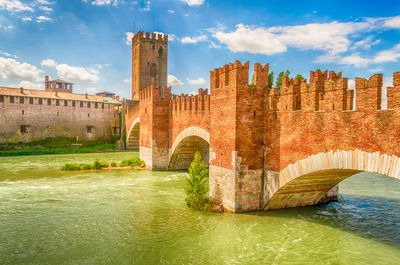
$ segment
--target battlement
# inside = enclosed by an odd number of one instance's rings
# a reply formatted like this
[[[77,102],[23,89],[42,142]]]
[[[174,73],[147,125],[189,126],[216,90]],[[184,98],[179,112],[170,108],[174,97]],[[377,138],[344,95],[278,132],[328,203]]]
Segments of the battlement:
[[[328,71],[326,70],[322,72],[320,69],[315,70],[317,71],[310,71],[310,83],[312,83],[316,81],[323,81],[327,80],[328,75]]]
[[[157,87],[152,85],[144,89],[139,92],[139,101],[147,101],[153,99],[161,100],[161,101],[165,102],[170,100],[171,96],[171,87]]]
[[[248,88],[249,66],[249,61],[243,64],[236,60],[235,62],[228,64],[210,71],[210,89],[212,94],[218,89],[230,88],[230,89],[239,87]],[[268,80],[269,64],[263,65],[256,63],[254,65],[254,84],[256,87],[266,89],[268,85]]]
[[[139,31],[133,36],[132,41],[132,45],[136,44],[139,41],[148,41],[157,42],[168,43],[168,35],[159,34],[155,33],[146,32],[144,33],[143,31]]]
[[[208,95],[208,89],[201,89],[201,87],[198,91],[198,95],[190,95],[190,96],[186,94],[177,95],[173,95],[170,101],[170,109],[172,112],[193,111],[197,112],[202,111],[209,111],[210,107],[210,95]]]

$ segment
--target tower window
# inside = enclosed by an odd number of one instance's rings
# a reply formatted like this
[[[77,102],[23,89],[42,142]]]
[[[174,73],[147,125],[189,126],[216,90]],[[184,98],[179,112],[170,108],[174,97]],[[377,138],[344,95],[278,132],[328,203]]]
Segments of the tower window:
[[[4,96],[2,95],[0,95],[0,102],[4,102]]]
[[[152,49],[154,52],[155,49],[155,45],[152,45]]]
[[[64,106],[68,106],[68,101],[66,100],[64,100]]]
[[[39,98],[38,100],[38,104],[41,105],[42,105],[42,98]]]
[[[74,101],[72,101],[72,107],[75,107],[76,102]]]
[[[48,99],[47,101],[47,105],[51,105],[51,99]]]
[[[59,99],[57,99],[56,102],[56,106],[59,106]]]
[[[33,98],[29,98],[29,104],[33,104]]]
[[[10,103],[14,103],[14,96],[10,96]]]
[[[24,104],[24,97],[20,97],[20,103],[23,104]]]

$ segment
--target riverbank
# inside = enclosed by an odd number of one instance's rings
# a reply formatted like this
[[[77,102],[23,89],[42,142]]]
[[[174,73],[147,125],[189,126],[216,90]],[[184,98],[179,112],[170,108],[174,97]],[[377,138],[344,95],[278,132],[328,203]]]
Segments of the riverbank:
[[[116,152],[114,140],[108,142],[103,140],[91,141],[77,141],[73,138],[59,137],[54,138],[48,138],[44,139],[44,140],[26,143],[16,143],[0,144],[0,156],[16,156],[33,155],[56,154],[63,154],[86,153],[109,152]]]

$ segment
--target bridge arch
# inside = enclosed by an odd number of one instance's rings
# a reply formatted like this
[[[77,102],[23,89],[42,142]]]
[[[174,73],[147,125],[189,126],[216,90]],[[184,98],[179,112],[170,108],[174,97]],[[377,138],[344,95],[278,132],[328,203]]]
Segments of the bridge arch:
[[[140,127],[140,117],[137,117],[132,123],[129,129],[126,140],[126,145],[127,149],[130,149],[139,150],[139,145]]]
[[[192,161],[195,153],[198,151],[202,154],[202,157],[206,163],[208,163],[210,135],[205,129],[195,126],[191,126],[191,127],[184,129],[175,139],[170,149],[169,156],[169,169],[187,169]]]
[[[337,150],[313,155],[289,165],[279,173],[278,179],[268,182],[268,200],[265,209],[275,209],[291,207],[304,206],[317,204],[330,190],[342,181],[353,175],[364,171],[381,174],[400,179],[400,158],[394,155],[380,154],[380,152],[367,152],[360,150],[353,150],[347,151]]]

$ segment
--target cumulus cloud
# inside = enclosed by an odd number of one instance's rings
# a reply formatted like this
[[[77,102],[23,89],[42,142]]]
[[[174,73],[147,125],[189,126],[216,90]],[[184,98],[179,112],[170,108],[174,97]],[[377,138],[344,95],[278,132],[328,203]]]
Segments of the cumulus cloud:
[[[29,64],[25,62],[22,63],[17,61],[14,59],[10,58],[0,57],[0,76],[4,79],[15,79],[31,81],[39,81],[41,80],[40,73],[43,72],[36,67],[36,66]]]
[[[39,90],[44,88],[42,83],[38,82],[34,82],[23,80],[17,84],[13,84],[10,86],[15,87],[22,87],[28,89],[35,89]]]
[[[60,78],[73,81],[91,82],[95,82],[99,80],[98,74],[99,74],[98,70],[94,69],[74,66],[72,66],[65,64],[57,64],[54,60],[50,59],[44,59],[46,60],[42,60],[41,64],[42,66],[53,67],[57,70],[57,73]]]
[[[197,6],[201,5],[206,1],[204,0],[181,0],[181,2],[185,3],[190,6]]]
[[[358,53],[355,53],[350,55],[341,57],[339,56],[333,55],[324,55],[317,57],[316,62],[325,63],[333,63],[347,65],[351,65],[357,67],[364,67],[371,63],[371,59],[363,57]]]
[[[44,16],[40,16],[36,17],[36,22],[41,23],[47,22],[51,22],[53,21],[52,18],[51,18]]]
[[[131,78],[127,78],[123,80],[125,83],[131,83],[132,82],[132,78],[130,77]]]
[[[249,52],[255,54],[261,54],[270,55],[285,52],[288,47],[294,47],[303,50],[320,50],[332,55],[344,52],[348,50],[351,43],[350,36],[361,31],[371,31],[373,25],[367,22],[354,22],[340,23],[335,21],[330,23],[323,23],[319,24],[315,23],[303,25],[291,26],[271,27],[267,28],[263,27],[254,27],[241,24],[238,24],[235,31],[231,32],[217,31],[212,35],[221,42],[227,45],[228,49],[234,52]]]
[[[167,10],[169,12],[167,13],[174,14],[175,12],[175,10],[171,9]]]
[[[181,38],[181,42],[184,44],[195,44],[202,41],[206,41],[207,40],[207,36],[205,35],[199,35],[201,36],[191,37],[185,37]]]
[[[28,11],[33,12],[34,10],[30,7],[27,5],[23,3],[18,0],[0,0],[0,9],[17,12]]]
[[[95,1],[91,1],[91,5],[100,6],[106,5],[110,5],[117,6],[118,4],[118,0],[93,0]]]
[[[55,61],[51,59],[46,59],[42,60],[40,64],[41,66],[52,67],[56,67],[56,65],[57,65]]]
[[[126,35],[126,39],[125,43],[128,45],[132,45],[132,38],[133,38],[135,34],[131,32],[126,32],[125,35]]]
[[[373,40],[373,36],[369,36],[359,41],[355,42],[351,49],[354,50],[361,48],[362,49],[370,49],[371,47],[371,46],[379,44],[382,41],[380,40]]]
[[[201,85],[206,83],[207,81],[203,78],[198,78],[193,80],[188,78],[187,77],[187,81],[188,81],[190,85]]]
[[[169,74],[167,78],[168,86],[177,86],[185,84],[176,77],[176,76]]]
[[[32,18],[30,17],[23,17],[22,20],[23,22],[32,21]]]

